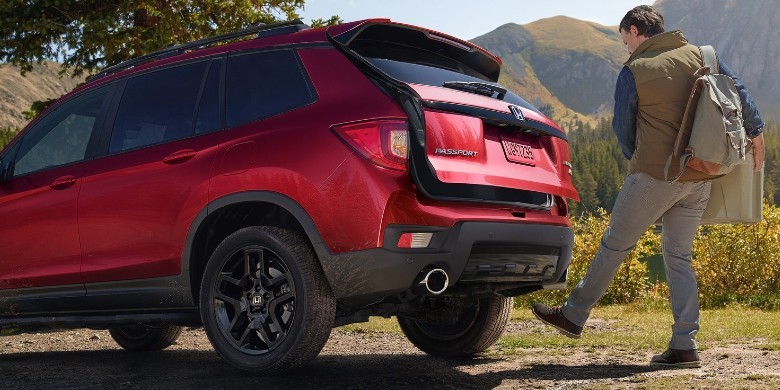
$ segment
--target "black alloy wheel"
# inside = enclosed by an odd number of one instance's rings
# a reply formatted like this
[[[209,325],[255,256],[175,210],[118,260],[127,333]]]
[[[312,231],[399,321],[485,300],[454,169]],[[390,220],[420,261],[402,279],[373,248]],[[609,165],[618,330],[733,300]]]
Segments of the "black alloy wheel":
[[[298,233],[290,230],[270,227],[249,227],[231,234],[217,247],[207,265],[201,287],[201,316],[208,336],[217,352],[228,362],[241,369],[257,372],[269,372],[286,370],[302,365],[316,356],[327,340],[334,322],[335,312],[335,301],[310,244]]]
[[[435,306],[440,310],[448,311],[448,315],[431,318],[425,316],[418,318],[398,317],[399,324],[403,332],[412,343],[421,350],[431,355],[445,357],[468,357],[484,351],[496,342],[503,332],[509,320],[512,307],[512,298],[508,298],[498,295],[492,295],[488,297],[479,298],[475,297],[463,298],[440,297],[430,298],[437,301]]]
[[[214,302],[217,322],[226,339],[237,349],[248,354],[263,354],[272,350],[284,340],[293,324],[295,316],[296,293],[292,277],[285,262],[275,253],[267,247],[256,245],[250,245],[241,248],[231,255],[221,269],[215,287],[215,298]]]

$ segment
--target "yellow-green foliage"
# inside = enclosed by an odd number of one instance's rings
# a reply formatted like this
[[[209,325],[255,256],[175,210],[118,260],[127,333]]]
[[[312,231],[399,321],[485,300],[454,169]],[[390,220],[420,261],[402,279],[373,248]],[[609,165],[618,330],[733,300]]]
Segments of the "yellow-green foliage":
[[[698,280],[701,307],[721,307],[732,302],[756,307],[776,309],[780,307],[780,207],[764,204],[762,222],[752,225],[717,225],[700,227],[692,248],[693,264]],[[621,266],[613,282],[598,304],[619,304],[641,301],[645,304],[656,304],[668,296],[668,287],[663,283],[655,285],[648,282],[646,259],[661,252],[660,235],[649,228]],[[540,292],[516,299],[517,306],[526,306],[533,302],[540,301],[561,305],[568,296],[571,290],[584,276],[600,244],[601,238],[609,223],[609,215],[602,209],[597,209],[595,213],[572,218],[572,224],[575,234],[573,257],[568,273],[568,289],[563,291]]]
[[[17,131],[16,129],[6,128],[0,128],[0,149],[4,147],[8,144],[16,133]]]
[[[764,204],[762,223],[751,225],[718,225],[702,227],[695,239],[693,248],[694,264],[699,284],[700,298],[703,306],[717,306],[731,302],[735,302],[764,307],[775,307],[778,303],[780,284],[780,209],[776,206]]]

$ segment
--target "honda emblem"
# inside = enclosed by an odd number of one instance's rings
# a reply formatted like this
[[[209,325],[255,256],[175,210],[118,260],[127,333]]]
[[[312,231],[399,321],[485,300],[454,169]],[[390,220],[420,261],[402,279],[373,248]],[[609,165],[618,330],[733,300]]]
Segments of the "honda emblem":
[[[524,121],[525,119],[520,107],[513,105],[509,105],[509,109],[515,118],[521,121]]]

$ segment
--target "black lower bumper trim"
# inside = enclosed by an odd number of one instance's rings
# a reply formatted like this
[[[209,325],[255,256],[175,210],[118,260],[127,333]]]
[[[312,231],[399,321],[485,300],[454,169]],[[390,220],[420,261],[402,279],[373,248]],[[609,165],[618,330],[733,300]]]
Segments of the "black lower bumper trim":
[[[374,299],[408,290],[423,269],[440,268],[447,272],[452,288],[469,283],[497,283],[508,286],[517,291],[531,290],[533,286],[559,283],[565,280],[565,272],[571,260],[574,236],[571,228],[562,226],[499,222],[461,222],[449,229],[421,226],[391,225],[385,233],[384,244],[382,248],[340,254],[324,260],[322,266],[337,299],[351,299],[361,298]],[[434,237],[428,249],[400,249],[395,245],[403,232],[434,232]]]

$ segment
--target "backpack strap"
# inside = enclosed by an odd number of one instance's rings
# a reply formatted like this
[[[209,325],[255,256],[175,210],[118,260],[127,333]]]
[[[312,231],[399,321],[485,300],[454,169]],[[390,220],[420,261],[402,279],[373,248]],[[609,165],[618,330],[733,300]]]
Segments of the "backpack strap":
[[[709,68],[709,74],[718,74],[719,70],[716,53],[713,47],[709,45],[699,47],[703,59],[704,67]]]
[[[665,180],[669,183],[675,182],[682,176],[687,165],[693,156],[692,153],[685,153],[681,156],[679,161],[680,167],[679,171],[675,177],[671,179],[669,177],[669,172],[674,153],[672,153],[667,159],[664,169],[664,176]]]

